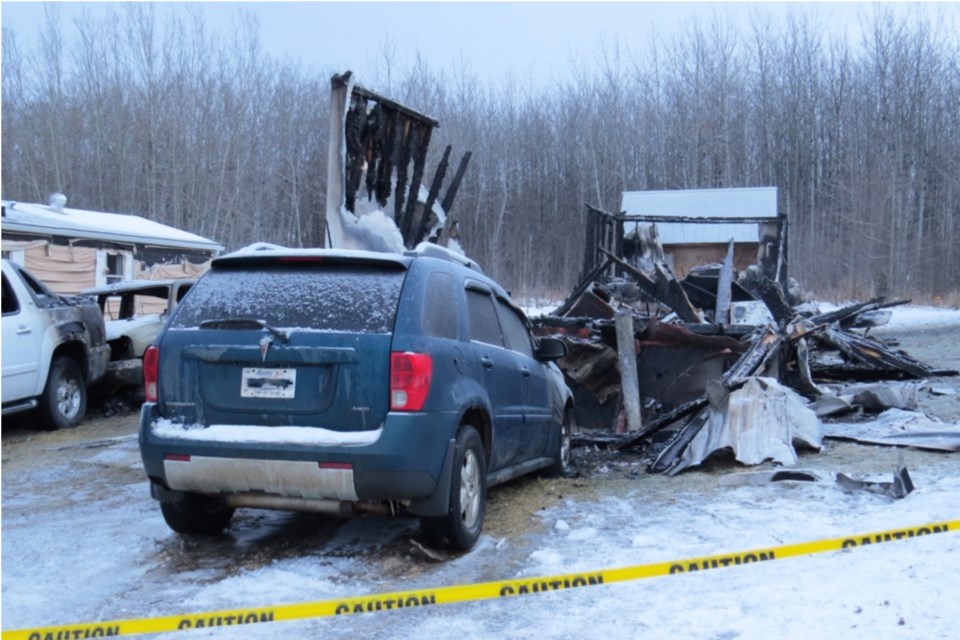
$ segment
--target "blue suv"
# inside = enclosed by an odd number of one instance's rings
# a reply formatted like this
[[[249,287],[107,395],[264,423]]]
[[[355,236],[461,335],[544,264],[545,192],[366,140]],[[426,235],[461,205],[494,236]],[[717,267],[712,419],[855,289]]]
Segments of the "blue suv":
[[[319,512],[347,516],[368,513],[418,516],[428,541],[464,550],[471,548],[481,533],[488,487],[530,472],[562,474],[569,463],[573,397],[554,361],[566,354],[560,340],[531,337],[528,321],[501,286],[483,274],[474,262],[434,245],[424,245],[403,255],[352,251],[272,249],[241,251],[217,259],[181,302],[162,334],[143,356],[146,402],[141,410],[140,450],[153,495],[169,527],[183,534],[215,534],[227,527],[236,507]]]

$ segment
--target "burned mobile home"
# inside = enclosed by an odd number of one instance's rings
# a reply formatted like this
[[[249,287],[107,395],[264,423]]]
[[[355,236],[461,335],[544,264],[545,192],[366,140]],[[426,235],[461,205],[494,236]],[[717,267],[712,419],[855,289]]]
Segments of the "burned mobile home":
[[[553,313],[533,320],[538,334],[563,337],[569,353],[559,363],[575,393],[580,440],[605,443],[621,450],[643,450],[653,471],[674,474],[698,464],[716,451],[730,449],[744,465],[770,460],[788,465],[796,462],[794,442],[819,449],[824,433],[821,417],[858,410],[915,409],[908,389],[877,381],[919,379],[958,372],[936,370],[895,349],[895,345],[868,336],[870,328],[887,322],[892,307],[909,301],[877,298],[822,314],[787,272],[787,218],[776,211],[776,189],[653,192],[649,199],[625,192],[623,213],[611,213],[589,205],[582,281]],[[684,226],[684,233],[660,232],[660,228]],[[743,226],[751,228],[754,237],[744,236]],[[713,228],[702,235],[690,229]],[[709,264],[693,264],[696,259],[710,260]],[[868,384],[842,386],[850,381]]]

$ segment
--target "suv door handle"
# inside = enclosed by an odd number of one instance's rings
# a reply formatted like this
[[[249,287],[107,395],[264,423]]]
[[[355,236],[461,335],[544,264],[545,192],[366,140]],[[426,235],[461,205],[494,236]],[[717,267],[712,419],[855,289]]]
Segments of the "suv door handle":
[[[17,328],[16,333],[17,335],[21,335],[28,334],[32,332],[32,330],[29,326],[22,325],[21,326]]]
[[[479,359],[483,367],[487,369],[492,369],[494,364],[491,358],[484,356]]]

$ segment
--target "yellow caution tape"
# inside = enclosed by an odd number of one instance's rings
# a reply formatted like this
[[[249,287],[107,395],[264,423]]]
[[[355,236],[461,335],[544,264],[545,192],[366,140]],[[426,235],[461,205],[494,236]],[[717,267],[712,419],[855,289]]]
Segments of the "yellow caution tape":
[[[257,608],[227,610],[171,616],[98,622],[3,631],[2,640],[61,640],[142,634],[344,615],[490,599],[540,593],[696,571],[722,568],[907,539],[920,536],[960,530],[960,519],[900,529],[771,547],[736,553],[693,558],[590,572],[442,587],[434,589],[397,592],[377,595]]]

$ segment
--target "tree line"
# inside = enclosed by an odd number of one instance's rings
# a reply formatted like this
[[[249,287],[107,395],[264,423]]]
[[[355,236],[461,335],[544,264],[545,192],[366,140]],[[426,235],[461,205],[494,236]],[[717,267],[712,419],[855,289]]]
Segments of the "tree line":
[[[445,145],[474,154],[453,208],[465,251],[514,292],[568,291],[580,277],[587,203],[616,213],[623,190],[776,186],[790,225],[790,272],[810,290],[852,295],[938,295],[958,290],[960,275],[960,45],[932,6],[899,13],[880,5],[865,16],[860,41],[832,37],[811,11],[795,10],[782,28],[773,26],[758,12],[746,25],[720,12],[691,23],[675,38],[639,37],[633,43],[600,41],[591,60],[572,61],[565,77],[546,87],[511,73],[493,82],[481,81],[466,60],[442,70],[417,55],[404,63],[389,40],[382,44],[373,78],[359,78],[362,84],[438,119],[427,166],[435,166]],[[216,240],[233,249],[258,240],[300,247],[320,245],[325,207],[330,75],[345,69],[304,70],[302,65],[268,55],[260,49],[256,19],[239,10],[228,38],[215,38],[196,9],[163,13],[150,3],[114,8],[105,20],[88,16],[64,25],[53,8],[35,46],[21,47],[16,33],[4,28],[2,41],[2,197],[43,203],[54,190],[68,194],[70,207],[139,214]]]

